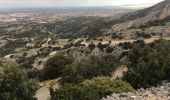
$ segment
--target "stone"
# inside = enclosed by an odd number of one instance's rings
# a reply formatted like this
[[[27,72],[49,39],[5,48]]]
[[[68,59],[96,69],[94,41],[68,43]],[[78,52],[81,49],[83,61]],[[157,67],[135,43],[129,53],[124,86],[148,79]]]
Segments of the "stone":
[[[164,86],[161,86],[160,89],[164,89]]]
[[[142,92],[145,90],[142,88],[139,90]]]
[[[133,100],[137,99],[137,96],[132,96],[129,98]]]
[[[125,93],[123,93],[119,95],[120,98],[124,98],[129,96]]]
[[[144,93],[143,91],[143,96],[147,96],[152,93],[148,90],[147,89]]]
[[[170,87],[169,85],[168,87],[169,83],[165,83],[167,82],[164,83],[161,85],[157,87],[153,87],[145,89],[142,88],[137,90],[133,92],[124,93],[120,94],[115,94],[115,93],[111,96],[109,97],[111,98],[103,99],[101,100],[170,100]]]

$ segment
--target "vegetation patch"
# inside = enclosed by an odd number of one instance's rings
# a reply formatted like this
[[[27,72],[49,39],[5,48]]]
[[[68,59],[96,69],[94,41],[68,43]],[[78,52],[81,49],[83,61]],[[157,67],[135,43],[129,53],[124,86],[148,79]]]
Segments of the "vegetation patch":
[[[27,74],[24,70],[20,69],[20,66],[14,63],[9,63],[5,65],[4,65],[0,71],[0,100],[36,100],[35,96],[34,98],[35,93],[38,88],[38,83],[34,80],[29,80]]]
[[[82,83],[76,84],[66,84],[61,87],[60,88],[55,90],[51,89],[51,100],[99,100],[104,97],[113,93],[131,92],[134,90],[131,85],[124,81],[120,80],[112,80],[106,77],[95,77],[92,79],[83,81]]]
[[[158,85],[161,81],[166,80],[170,80],[169,76],[170,68],[170,41],[162,40],[158,40],[153,43],[144,45],[140,43],[134,44],[132,50],[130,50],[128,56],[129,62],[128,66],[129,70],[128,71],[125,75],[124,79],[130,83],[134,88],[145,88]]]

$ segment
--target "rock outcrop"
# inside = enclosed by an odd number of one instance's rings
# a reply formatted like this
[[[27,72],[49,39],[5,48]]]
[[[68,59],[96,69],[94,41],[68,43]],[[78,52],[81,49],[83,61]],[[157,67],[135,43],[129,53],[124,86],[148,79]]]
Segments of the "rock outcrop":
[[[110,96],[107,97],[102,99],[103,100],[170,100],[170,83],[166,83],[164,82],[163,84],[157,87],[153,87],[146,89],[140,89],[132,93],[133,92],[119,94],[115,94],[115,93]]]

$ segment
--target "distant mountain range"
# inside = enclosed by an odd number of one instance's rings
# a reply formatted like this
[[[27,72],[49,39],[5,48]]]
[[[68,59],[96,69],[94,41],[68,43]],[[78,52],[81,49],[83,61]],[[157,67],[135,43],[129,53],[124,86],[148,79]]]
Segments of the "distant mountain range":
[[[66,20],[64,23],[68,23],[68,27],[64,24],[63,25],[63,30],[67,30],[65,31],[60,32],[57,34],[69,35],[73,35],[77,36],[80,35],[84,35],[89,36],[89,35],[93,36],[107,34],[113,34],[115,33],[119,35],[125,35],[121,37],[129,38],[133,37],[138,32],[144,32],[148,34],[155,33],[170,33],[170,0],[165,0],[161,2],[150,7],[137,10],[130,12],[120,14],[112,16],[101,18],[97,18],[93,17],[92,19],[85,23],[84,21],[90,18],[79,18],[75,21],[74,17],[73,19]],[[132,7],[133,5],[124,5],[124,7],[96,7],[88,8],[84,7],[78,8],[39,8],[19,9],[11,10],[11,12],[22,12],[43,13],[49,13],[51,14],[60,12],[61,13],[76,12],[87,13],[102,12],[106,12],[115,13],[121,11],[123,11],[127,9],[126,7]],[[52,26],[50,30],[58,29],[57,25],[58,26],[62,26],[61,22],[55,23],[56,22],[52,23],[47,23],[49,24],[44,27],[48,26]],[[142,5],[134,5],[139,7],[143,7],[143,5]],[[70,21],[75,23],[69,23]],[[150,6],[148,5],[144,5],[145,6]],[[58,33],[56,32],[54,31],[54,33]]]
[[[124,26],[127,26],[123,28],[127,29],[125,28],[131,28],[133,27],[136,28],[134,27],[138,28],[143,25],[154,24],[155,21],[155,24],[158,24],[156,25],[151,25],[147,27],[156,26],[158,26],[160,22],[161,23],[162,21],[162,24],[165,24],[170,21],[168,20],[170,16],[170,0],[166,0],[164,1],[163,1],[155,5],[145,9],[137,11],[123,15],[123,16],[120,18],[124,20],[123,25],[122,22],[120,26],[118,24],[117,27]]]
[[[102,12],[110,12],[115,11],[128,9],[120,6],[105,6],[103,7],[72,7],[68,8],[70,7],[62,8],[15,8],[9,9],[11,8],[7,9],[0,9],[0,12],[8,13],[12,13],[10,12],[15,13],[49,13],[53,14],[58,13],[67,13],[67,12],[71,13],[75,13],[82,12],[87,13],[91,12],[89,13]]]
[[[131,12],[128,12],[124,14],[120,14],[116,16],[112,16],[110,17],[97,19],[86,24],[82,26],[78,25],[78,27],[75,26],[74,31],[73,33],[72,30],[69,30],[69,33],[77,35],[78,34],[82,34],[94,36],[97,35],[109,34],[113,34],[115,33],[121,35],[125,35],[121,37],[129,38],[133,37],[138,32],[144,32],[148,34],[155,33],[170,33],[170,0],[165,0],[161,2],[150,7],[135,11]],[[69,34],[67,33],[62,33],[65,34]]]
[[[124,5],[120,6],[123,8],[134,9],[141,9],[153,6],[154,5],[156,5],[154,3],[150,4],[152,3],[147,3],[145,4],[132,4]]]
[[[45,13],[49,12],[50,13],[65,12],[67,11],[72,12],[78,12],[82,11],[80,12],[84,11],[88,12],[89,10],[89,12],[104,11],[108,11],[120,9],[141,9],[152,6],[153,4],[147,3],[149,4],[131,4],[116,6],[96,6],[92,7],[94,6],[90,7],[62,7],[64,8],[60,7],[52,7],[46,8],[48,7],[40,8],[30,8],[32,7],[26,8],[2,8],[1,7],[0,12],[6,13],[4,12],[17,12],[21,13],[19,12],[30,13],[39,13],[37,12]]]
[[[147,8],[140,10],[132,12],[119,16],[115,17],[111,17],[103,19],[103,20],[108,23],[104,23],[108,26],[107,27],[105,26],[104,25],[102,29],[99,30],[103,30],[103,33],[112,33],[110,34],[117,32],[126,34],[131,33],[129,34],[134,33],[137,31],[143,31],[149,33],[159,33],[163,32],[166,33],[170,33],[170,0],[165,0],[161,2],[157,4]],[[102,20],[98,21],[99,22]]]

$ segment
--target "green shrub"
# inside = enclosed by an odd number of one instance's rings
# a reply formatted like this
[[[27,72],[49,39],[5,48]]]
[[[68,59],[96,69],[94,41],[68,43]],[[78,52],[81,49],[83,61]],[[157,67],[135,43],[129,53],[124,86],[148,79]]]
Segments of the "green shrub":
[[[112,34],[111,38],[114,39],[123,39],[123,37],[122,36],[117,34],[118,33],[112,33]]]
[[[0,100],[36,100],[35,96],[34,98],[35,93],[38,88],[38,86],[37,82],[33,80],[29,80],[27,76],[27,73],[23,70],[19,68],[21,67],[14,63],[10,63],[5,65],[4,65],[0,71]]]
[[[137,38],[140,37],[147,38],[145,39],[151,38],[151,35],[149,34],[147,34],[143,32],[136,32]]]
[[[112,80],[106,77],[96,77],[90,80],[86,80],[83,82],[79,84],[66,84],[58,89],[55,90],[51,89],[51,100],[100,100],[101,98],[111,94],[114,93],[130,92],[134,90],[133,89],[128,83],[121,80]]]
[[[104,47],[105,48],[110,44],[102,44],[100,41],[97,46],[101,51],[104,51]]]
[[[105,50],[107,53],[112,53],[114,51],[114,47],[108,46],[107,46]]]
[[[28,77],[30,79],[34,79],[41,80],[41,78],[42,70],[36,69],[27,69]]]
[[[119,46],[120,46],[124,49],[126,50],[131,49],[132,49],[132,43],[128,42],[123,42],[125,43],[120,43]]]
[[[64,49],[67,49],[73,47],[74,45],[71,41],[69,44],[68,42],[65,46],[64,44]]]
[[[110,78],[104,77],[94,77],[94,78],[89,80],[85,80],[82,84],[87,88],[92,88],[97,91],[98,91],[99,95],[100,93],[100,98],[101,98],[112,93],[118,93],[129,92],[133,91],[133,87],[128,83],[124,81],[120,80],[111,80]]]
[[[72,64],[69,66],[68,66],[64,76],[61,80],[61,81],[65,83],[70,82],[80,82],[84,80],[85,79],[89,79],[93,77],[95,77],[101,75],[106,76],[110,76],[115,69],[119,66],[119,60],[113,56],[111,55],[108,55],[104,56],[92,56],[86,59],[80,60],[82,61],[77,61]]]
[[[126,72],[124,79],[130,83],[134,88],[139,88],[143,87],[145,88],[158,85],[161,81],[165,80],[169,80],[170,66],[170,41],[162,40],[158,40],[153,43],[142,46],[139,44],[134,45],[132,50],[128,53],[129,63],[128,65],[129,69],[127,73]]]
[[[72,64],[72,63],[74,60],[74,58],[67,56],[63,55],[65,54],[60,53],[56,55],[48,60],[47,61],[45,66],[43,70],[42,71],[42,79],[45,80],[58,78],[62,76],[65,70],[65,69],[67,66],[68,65]]]
[[[96,46],[94,46],[96,45],[92,43],[88,45],[89,49],[91,50],[95,49]]]

